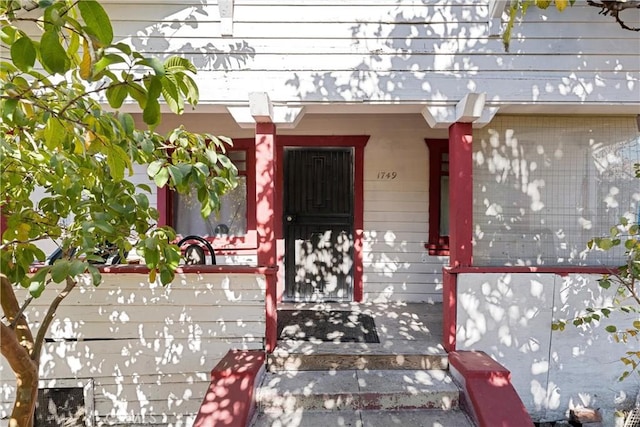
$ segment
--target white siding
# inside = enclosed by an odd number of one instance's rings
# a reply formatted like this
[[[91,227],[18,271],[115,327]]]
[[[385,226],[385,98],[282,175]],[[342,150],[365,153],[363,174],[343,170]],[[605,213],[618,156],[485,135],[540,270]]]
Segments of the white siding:
[[[210,379],[209,372],[229,349],[262,349],[265,329],[264,277],[251,274],[210,274],[180,274],[168,288],[148,283],[144,274],[103,274],[104,281],[99,287],[83,286],[73,291],[60,307],[48,334],[40,367],[41,379],[49,386],[55,386],[55,380],[69,378],[82,382],[93,379],[96,416],[103,421],[124,423],[141,420],[144,413],[147,422],[154,420],[164,425],[176,423],[197,413]],[[12,372],[2,359],[0,370],[3,385],[0,403],[0,418],[10,413],[14,390]],[[51,300],[45,293],[41,299],[34,300],[26,313],[30,322],[38,322],[46,308],[43,303]]]
[[[616,290],[603,291],[596,282],[600,275],[571,274],[564,277],[552,274],[462,274],[458,276],[457,331],[457,350],[482,350],[512,371],[512,382],[534,420],[559,420],[565,418],[567,409],[582,406],[598,408],[603,412],[606,425],[613,425],[613,413],[616,408],[627,408],[634,403],[640,382],[636,374],[621,383],[617,379],[626,368],[619,359],[627,351],[637,351],[637,340],[631,339],[628,344],[616,343],[604,329],[606,325],[617,324],[619,328],[630,326],[633,316],[623,316],[617,313],[599,323],[577,328],[571,325],[571,319],[583,312],[586,306],[609,306]],[[551,324],[556,319],[570,319],[564,331],[552,331]]]
[[[487,92],[488,98],[497,105],[528,103],[612,103],[625,104],[638,103],[638,41],[635,32],[622,30],[612,18],[598,15],[599,9],[579,2],[561,14],[552,7],[545,11],[530,9],[523,23],[515,27],[510,52],[505,52],[496,27],[489,26],[488,1],[430,2],[380,0],[358,1],[237,1],[234,7],[232,37],[222,37],[218,5],[214,2],[185,1],[165,2],[136,2],[109,1],[117,38],[129,41],[144,52],[162,55],[179,54],[191,59],[201,71],[198,75],[203,104],[246,103],[249,91],[267,91],[275,102],[304,102],[327,101],[342,103],[377,101],[394,102],[457,102],[469,91]]]

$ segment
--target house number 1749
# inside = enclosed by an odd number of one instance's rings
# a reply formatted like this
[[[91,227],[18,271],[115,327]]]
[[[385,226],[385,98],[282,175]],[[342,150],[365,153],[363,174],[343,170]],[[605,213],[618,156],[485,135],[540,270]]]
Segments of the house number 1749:
[[[397,172],[393,171],[388,172],[386,171],[379,171],[377,175],[377,179],[380,180],[392,180],[396,179],[397,175]]]

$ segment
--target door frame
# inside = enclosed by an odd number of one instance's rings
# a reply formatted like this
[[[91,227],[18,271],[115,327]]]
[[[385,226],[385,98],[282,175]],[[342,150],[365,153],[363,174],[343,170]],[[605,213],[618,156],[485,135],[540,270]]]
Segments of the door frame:
[[[283,215],[284,181],[284,147],[307,147],[312,148],[331,147],[342,148],[351,146],[354,150],[353,164],[354,182],[353,227],[354,233],[353,302],[363,302],[363,255],[364,201],[364,149],[369,139],[368,135],[337,135],[326,136],[316,135],[312,136],[300,135],[277,135],[276,140],[275,215],[274,227],[277,244],[277,259],[279,268],[277,283],[277,301],[282,302],[285,289],[284,255],[285,255]]]

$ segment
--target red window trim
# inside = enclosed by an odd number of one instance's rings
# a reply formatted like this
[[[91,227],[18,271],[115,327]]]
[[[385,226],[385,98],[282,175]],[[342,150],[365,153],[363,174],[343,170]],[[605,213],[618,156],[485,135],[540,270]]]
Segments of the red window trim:
[[[443,154],[449,152],[449,143],[448,139],[425,139],[429,152],[429,208],[428,212],[429,216],[428,242],[425,243],[425,247],[428,251],[429,255],[438,256],[449,256],[449,236],[440,236],[441,188],[441,177],[448,175],[448,171],[443,171],[441,159]]]
[[[239,138],[233,140],[233,147],[228,148],[228,151],[246,151],[246,171],[238,174],[247,176],[247,233],[243,236],[219,237],[209,236],[207,239],[215,249],[257,249],[256,215],[255,174],[255,138]],[[174,226],[175,222],[173,217],[174,197],[175,192],[169,189],[165,186],[157,189],[157,203],[159,214],[159,219],[158,224],[161,226],[165,225]]]

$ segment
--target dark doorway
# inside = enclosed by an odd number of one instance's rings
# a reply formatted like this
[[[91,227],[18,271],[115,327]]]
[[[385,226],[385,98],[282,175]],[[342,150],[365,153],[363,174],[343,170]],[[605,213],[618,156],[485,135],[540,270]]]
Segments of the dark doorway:
[[[351,301],[353,297],[353,275],[354,239],[353,235],[354,207],[353,148],[286,148],[284,152],[284,201],[283,205],[285,249],[285,299],[289,301]]]

